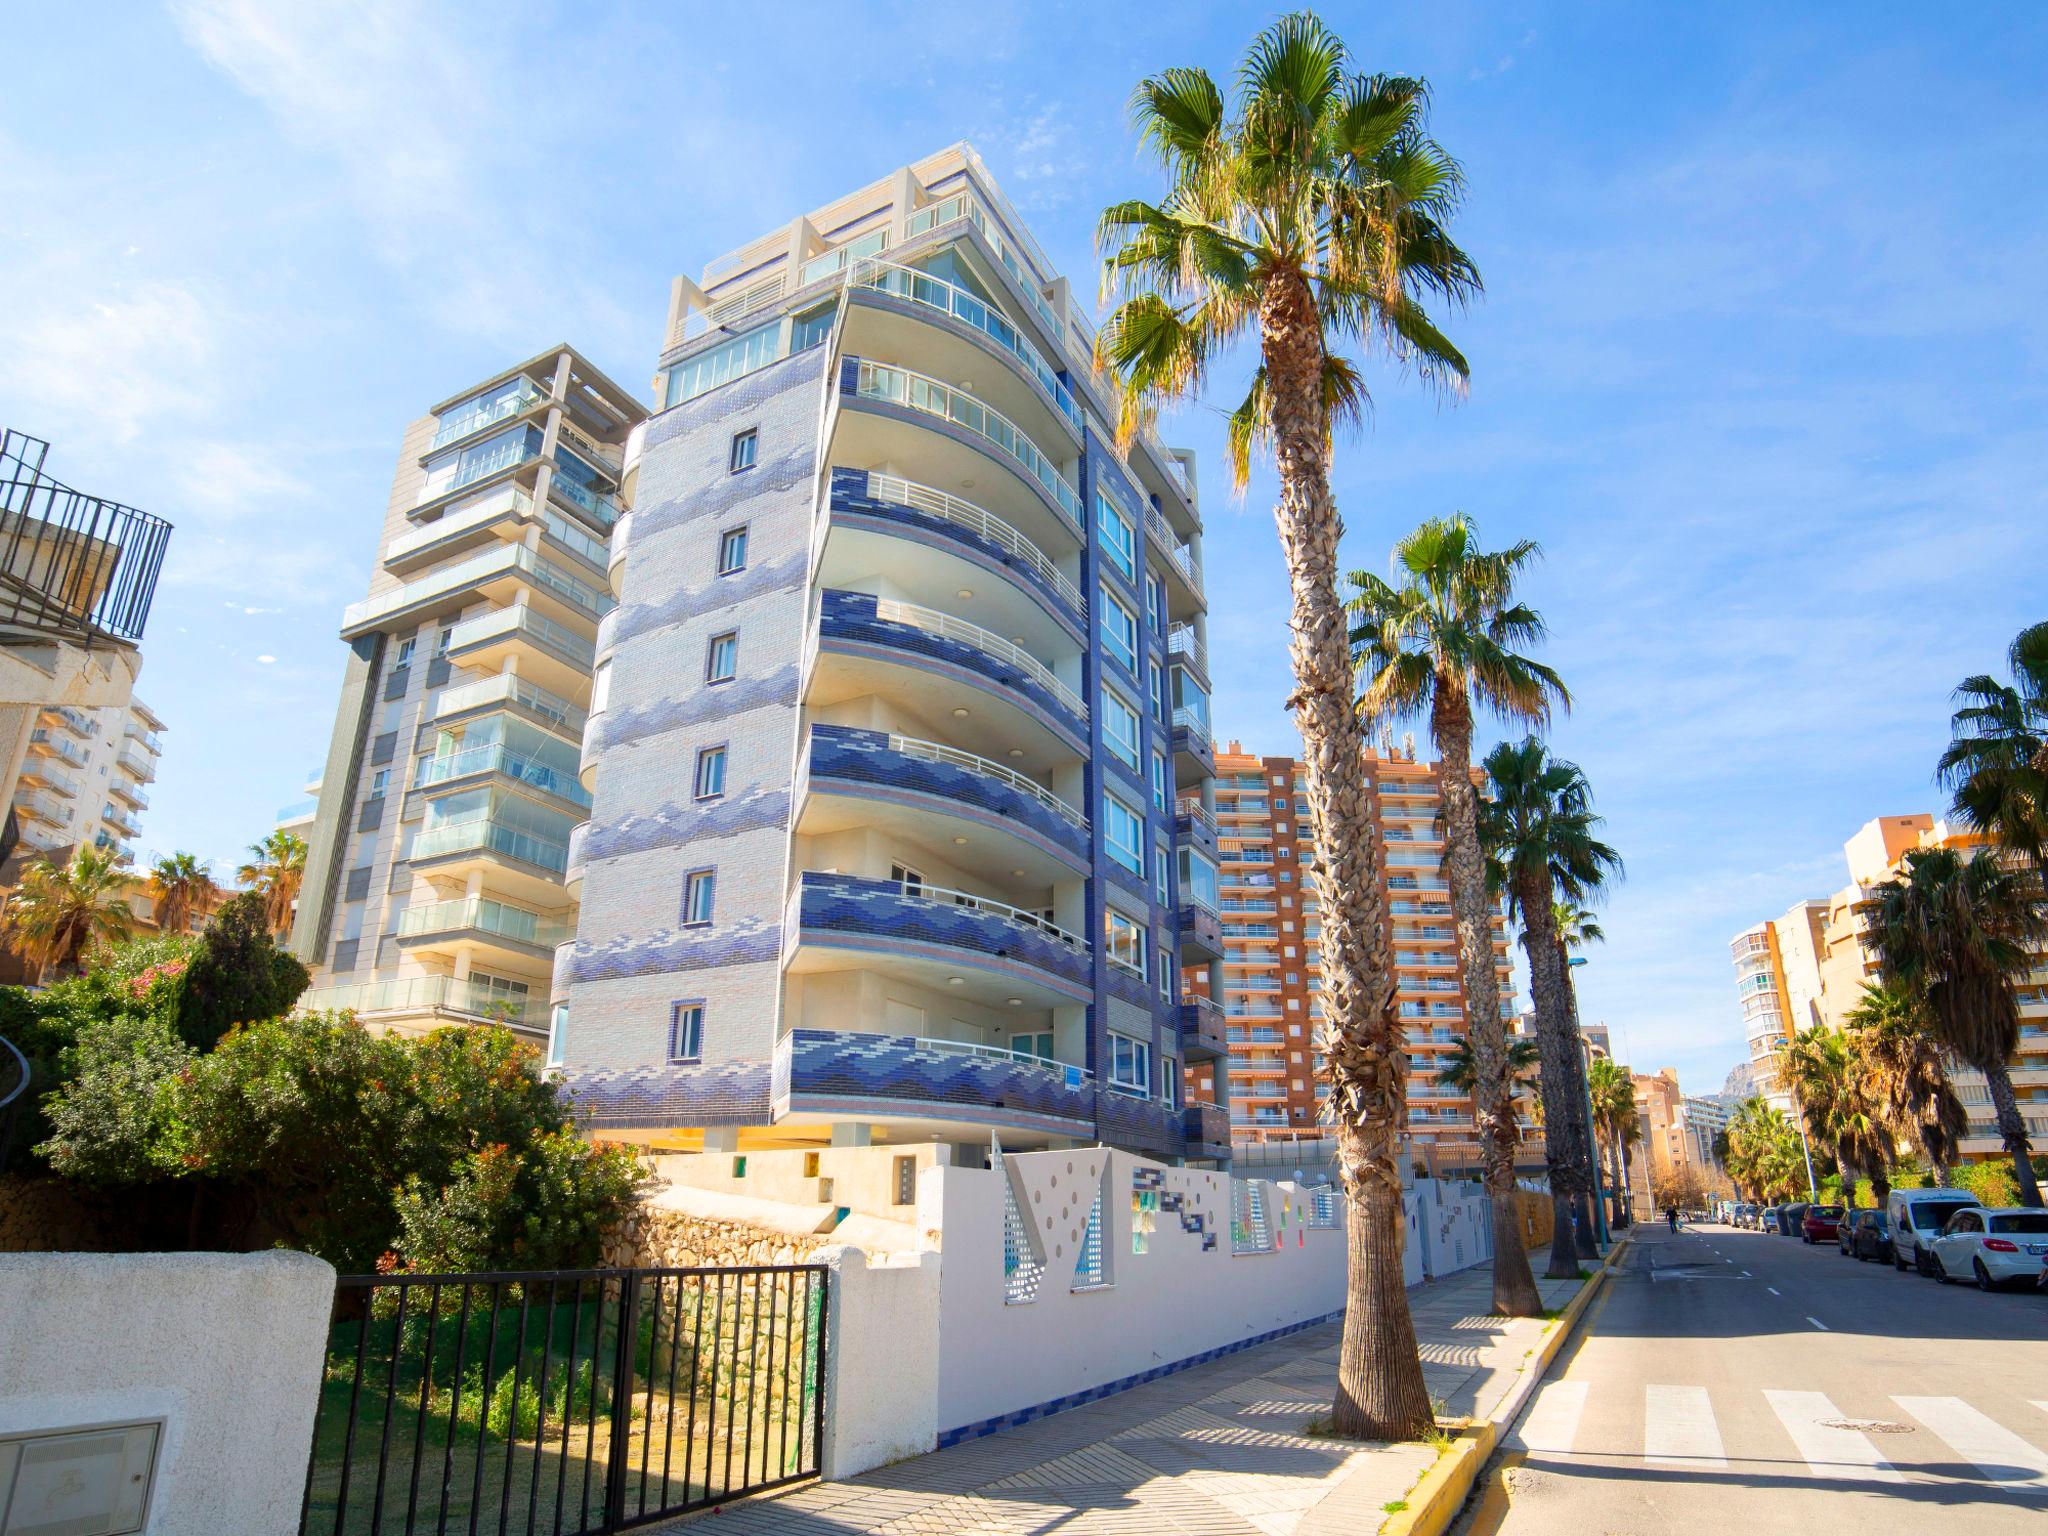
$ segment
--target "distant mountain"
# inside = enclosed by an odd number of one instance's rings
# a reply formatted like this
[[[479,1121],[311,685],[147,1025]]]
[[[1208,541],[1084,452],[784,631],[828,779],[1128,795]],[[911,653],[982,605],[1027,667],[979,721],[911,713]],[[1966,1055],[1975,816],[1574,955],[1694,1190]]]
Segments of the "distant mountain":
[[[1756,1071],[1753,1063],[1745,1061],[1737,1065],[1728,1073],[1719,1097],[1725,1102],[1738,1103],[1758,1095],[1760,1091],[1756,1078]]]

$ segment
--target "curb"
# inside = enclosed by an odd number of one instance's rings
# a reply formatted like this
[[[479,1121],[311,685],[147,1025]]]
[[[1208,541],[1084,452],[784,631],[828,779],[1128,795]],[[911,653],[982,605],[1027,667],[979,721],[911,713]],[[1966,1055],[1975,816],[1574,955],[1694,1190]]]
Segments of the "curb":
[[[1441,1536],[1461,1510],[1479,1475],[1496,1449],[1503,1428],[1512,1424],[1611,1272],[1633,1243],[1625,1236],[1615,1244],[1600,1267],[1570,1301],[1513,1386],[1487,1419],[1460,1432],[1452,1447],[1430,1467],[1406,1497],[1407,1508],[1389,1515],[1380,1528],[1380,1536]]]

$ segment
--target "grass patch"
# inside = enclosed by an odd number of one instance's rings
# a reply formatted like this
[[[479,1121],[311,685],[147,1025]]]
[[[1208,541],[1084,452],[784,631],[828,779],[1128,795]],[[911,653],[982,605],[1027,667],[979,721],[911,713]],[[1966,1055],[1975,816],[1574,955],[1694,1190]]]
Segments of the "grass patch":
[[[1381,1506],[1384,1513],[1391,1514],[1405,1512],[1408,1508],[1408,1502],[1404,1499],[1389,1500]]]
[[[1424,1432],[1422,1440],[1431,1447],[1439,1458],[1448,1452],[1456,1442],[1456,1433],[1440,1424]]]

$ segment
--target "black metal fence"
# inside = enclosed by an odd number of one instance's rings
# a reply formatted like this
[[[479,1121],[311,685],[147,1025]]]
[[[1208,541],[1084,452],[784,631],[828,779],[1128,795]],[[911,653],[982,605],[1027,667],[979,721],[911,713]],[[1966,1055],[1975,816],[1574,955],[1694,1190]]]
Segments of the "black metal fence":
[[[101,636],[130,642],[141,638],[168,543],[171,525],[149,513],[78,491],[51,477],[44,468],[48,443],[9,429],[0,435],[0,621],[88,644]]]
[[[337,1293],[301,1522],[302,1536],[447,1536],[577,1536],[614,1531],[817,1475],[824,1420],[826,1270],[821,1265],[342,1278]]]

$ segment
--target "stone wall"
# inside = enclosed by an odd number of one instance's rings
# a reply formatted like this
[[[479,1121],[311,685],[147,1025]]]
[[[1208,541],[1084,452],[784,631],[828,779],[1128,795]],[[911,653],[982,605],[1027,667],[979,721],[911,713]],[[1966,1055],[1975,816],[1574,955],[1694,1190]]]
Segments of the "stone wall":
[[[82,1197],[78,1185],[53,1178],[18,1175],[0,1176],[0,1253],[122,1251],[137,1247],[135,1230],[119,1219],[118,1202],[96,1202]]]
[[[642,1205],[636,1208],[606,1244],[603,1261],[607,1267],[724,1267],[808,1262],[821,1249],[836,1242],[829,1234],[793,1234],[731,1220],[717,1219]]]

